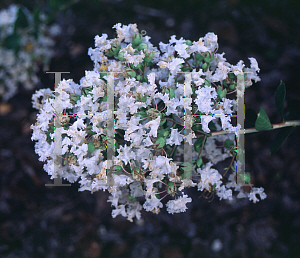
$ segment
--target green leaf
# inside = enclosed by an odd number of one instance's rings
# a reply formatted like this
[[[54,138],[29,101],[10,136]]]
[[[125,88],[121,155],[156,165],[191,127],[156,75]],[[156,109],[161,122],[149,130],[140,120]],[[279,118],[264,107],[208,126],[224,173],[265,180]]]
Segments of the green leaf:
[[[204,136],[200,136],[196,141],[194,144],[194,148],[197,153],[199,153],[202,147],[203,142],[204,138]]]
[[[208,127],[211,131],[215,131],[216,129],[216,127],[213,121],[210,121],[208,125]]]
[[[170,99],[175,97],[175,92],[173,88],[170,88],[169,91],[169,97]]]
[[[281,81],[275,93],[275,104],[277,109],[280,114],[280,115],[283,120],[283,115],[284,105],[286,94],[286,89],[285,84]]]
[[[115,165],[114,167],[114,171],[117,173],[123,170],[121,166],[119,165]]]
[[[234,142],[232,140],[228,139],[227,138],[224,142],[224,147],[229,149],[230,147],[234,145]]]
[[[95,150],[95,146],[94,143],[90,142],[89,144],[88,142],[88,151],[89,153],[94,151]]]
[[[6,37],[4,41],[4,46],[8,49],[12,49],[17,50],[19,48],[21,39],[19,35],[15,33],[13,34],[12,34]]]
[[[273,142],[270,148],[270,151],[271,155],[274,155],[278,150],[285,140],[295,129],[295,127],[287,127],[283,128],[280,128],[280,129]]]
[[[203,163],[203,161],[201,157],[196,161],[196,164],[199,169]]]
[[[155,143],[156,144],[158,144],[157,148],[159,149],[164,147],[166,143],[166,141],[164,137],[158,137],[158,138]]]
[[[258,114],[255,124],[255,129],[259,131],[270,130],[273,128],[272,124],[271,124],[267,114],[266,113],[262,107],[260,107],[260,112]]]
[[[143,96],[145,97],[142,97],[141,102],[146,102],[147,100],[147,96]]]
[[[244,128],[254,128],[255,126],[255,122],[257,118],[257,115],[253,108],[247,108],[245,113],[245,117]]]
[[[18,11],[17,18],[15,22],[14,28],[15,32],[17,28],[25,28],[29,26],[29,23],[27,18],[24,12],[21,7],[20,7]]]

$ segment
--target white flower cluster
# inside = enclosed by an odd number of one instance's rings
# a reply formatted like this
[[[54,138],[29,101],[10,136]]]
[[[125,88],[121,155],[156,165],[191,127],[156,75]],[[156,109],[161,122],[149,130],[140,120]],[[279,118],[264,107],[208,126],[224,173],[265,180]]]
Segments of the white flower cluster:
[[[166,203],[167,211],[172,214],[186,211],[186,204],[193,200],[182,192],[184,188],[197,186],[198,190],[217,195],[221,199],[232,199],[232,188],[240,192],[238,197],[247,197],[251,200],[258,201],[256,194],[260,194],[261,199],[267,197],[255,189],[250,193],[244,193],[240,185],[236,184],[233,173],[228,179],[211,166],[233,155],[234,134],[209,137],[210,130],[225,130],[236,133],[236,127],[231,124],[227,116],[236,111],[236,101],[227,99],[226,92],[234,93],[237,82],[237,75],[245,73],[245,82],[248,87],[252,84],[251,80],[259,80],[257,73],[259,69],[254,58],[250,58],[251,68],[245,68],[241,60],[236,66],[228,63],[222,54],[216,53],[218,47],[217,36],[209,32],[205,37],[193,42],[172,36],[168,44],[160,43],[159,49],[150,44],[150,37],[140,34],[136,24],[122,25],[117,23],[114,27],[117,31],[118,38],[108,40],[106,34],[95,37],[95,49],[90,48],[88,52],[94,62],[94,70],[86,72],[78,85],[72,80],[62,80],[57,89],[61,94],[63,116],[61,120],[62,148],[62,177],[72,182],[79,181],[81,191],[87,190],[91,191],[108,190],[111,194],[108,200],[114,208],[112,216],[122,215],[131,221],[135,217],[140,219],[142,207],[147,211],[158,213],[163,206],[162,199],[168,195],[176,198]],[[54,146],[55,142],[54,111],[54,93],[47,88],[36,92],[33,96],[33,106],[39,109],[36,124],[31,127],[33,131],[32,140],[37,141],[35,146],[36,152],[45,163],[44,168],[53,179],[54,173]],[[112,177],[113,185],[109,185],[106,176],[108,166],[107,153],[108,142],[112,139],[108,136],[108,83],[114,78],[114,139],[115,153]],[[191,165],[182,163],[183,145],[186,140],[194,149]],[[190,134],[185,135],[184,118],[186,108],[193,112],[192,129]],[[190,72],[191,88],[185,86],[185,78],[183,72]],[[232,145],[222,148],[217,148],[216,141],[220,142],[229,141]],[[191,175],[185,172],[189,165]],[[210,161],[205,165],[202,159]],[[186,97],[188,91],[191,98]]]
[[[0,11],[0,57],[0,96],[5,101],[14,96],[17,91],[19,82],[27,89],[33,89],[36,84],[39,80],[36,74],[39,69],[39,65],[44,64],[46,67],[54,53],[52,49],[55,43],[52,38],[60,32],[60,28],[58,25],[46,26],[46,16],[41,13],[32,14],[24,7],[12,4],[8,9],[4,9]]]

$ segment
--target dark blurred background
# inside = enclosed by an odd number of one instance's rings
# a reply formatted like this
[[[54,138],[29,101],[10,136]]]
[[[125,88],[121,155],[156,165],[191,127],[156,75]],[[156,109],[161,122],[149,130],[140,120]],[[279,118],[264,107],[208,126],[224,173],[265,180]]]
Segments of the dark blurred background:
[[[217,197],[211,202],[200,196],[196,189],[186,189],[194,201],[187,205],[189,209],[186,213],[170,215],[164,209],[157,215],[143,211],[141,220],[130,223],[124,217],[111,218],[111,206],[107,202],[108,192],[78,192],[79,185],[75,183],[70,187],[45,187],[45,183],[52,183],[34,151],[34,143],[30,141],[31,134],[30,125],[34,123],[37,112],[31,106],[31,93],[20,88],[18,94],[10,100],[0,115],[0,193],[0,257],[77,257],[148,257],[178,258],[219,257],[300,257],[300,147],[299,127],[294,131],[274,156],[270,156],[270,147],[276,135],[276,130],[246,135],[246,171],[251,172],[252,182],[256,187],[263,187],[268,198],[256,204],[243,199],[237,199],[233,202],[219,201]],[[174,35],[195,41],[209,32],[213,32],[218,35],[219,53],[225,52],[225,56],[230,63],[235,64],[242,59],[248,67],[250,63],[247,57],[255,57],[259,63],[261,81],[246,90],[245,98],[246,108],[251,107],[258,113],[260,106],[264,108],[273,124],[281,121],[276,109],[273,94],[282,79],[287,89],[285,108],[291,99],[300,97],[299,69],[300,53],[300,2],[293,0],[280,1],[276,0],[235,0],[209,1],[191,0],[179,1],[93,0],[73,1],[61,0],[11,1],[5,0],[0,2],[0,8],[6,8],[12,3],[22,4],[32,11],[39,4],[40,9],[52,15],[53,20],[61,25],[63,32],[57,39],[55,50],[56,54],[50,65],[50,71],[70,71],[63,78],[73,78],[76,83],[85,75],[85,70],[92,70],[93,64],[87,53],[89,47],[94,47],[94,37],[106,32],[111,39],[116,36],[112,27],[116,23],[137,23],[139,30],[145,30],[156,47],[160,41],[166,43]],[[41,81],[37,88],[53,88],[54,78],[40,70]]]

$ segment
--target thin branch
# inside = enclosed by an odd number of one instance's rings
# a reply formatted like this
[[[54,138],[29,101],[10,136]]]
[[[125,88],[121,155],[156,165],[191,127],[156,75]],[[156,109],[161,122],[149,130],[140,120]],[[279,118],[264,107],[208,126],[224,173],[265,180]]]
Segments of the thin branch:
[[[275,129],[286,127],[293,126],[300,126],[300,120],[296,120],[292,121],[285,121],[287,122],[277,124],[273,124],[273,126],[272,130]],[[221,131],[215,132],[210,133],[209,136],[214,136],[228,134],[234,134],[234,132],[230,132],[222,130]],[[249,129],[244,129],[244,134],[259,132],[262,132],[260,131],[259,131],[254,128],[247,128]],[[242,133],[242,130],[241,131]]]

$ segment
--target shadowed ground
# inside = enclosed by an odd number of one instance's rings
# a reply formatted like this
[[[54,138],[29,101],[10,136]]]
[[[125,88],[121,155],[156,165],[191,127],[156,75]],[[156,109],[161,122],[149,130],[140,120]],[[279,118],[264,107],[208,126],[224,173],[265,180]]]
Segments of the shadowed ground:
[[[163,209],[159,215],[142,212],[142,221],[131,223],[121,216],[112,220],[110,203],[106,203],[108,192],[78,192],[78,183],[68,187],[49,188],[44,185],[51,182],[34,152],[34,143],[30,141],[31,134],[30,125],[35,122],[36,111],[31,106],[31,93],[20,89],[19,93],[7,103],[8,114],[1,109],[0,124],[0,257],[7,257],[141,257],[190,257],[300,257],[300,201],[299,197],[300,181],[300,145],[299,128],[289,137],[274,156],[270,155],[269,148],[277,133],[272,131],[246,135],[246,170],[250,172],[255,186],[264,187],[268,198],[254,205],[246,200],[237,200],[231,203],[219,201],[217,196],[213,202],[197,197],[201,194],[194,189],[188,189],[186,193],[194,199],[186,213],[170,215]],[[275,108],[274,93],[282,78],[287,88],[286,104],[293,98],[300,98],[299,70],[300,52],[300,7],[297,1],[241,1],[237,0],[219,1],[122,1],[95,1],[89,0],[71,5],[62,12],[58,12],[56,18],[65,31],[57,41],[56,56],[51,62],[50,71],[71,71],[64,78],[73,78],[76,83],[84,75],[84,71],[92,69],[93,65],[87,54],[88,47],[94,47],[94,35],[107,33],[110,38],[115,37],[111,28],[116,23],[137,23],[140,30],[145,30],[156,47],[160,41],[167,42],[172,35],[195,41],[209,32],[217,33],[219,40],[219,53],[225,52],[225,56],[230,63],[235,64],[241,59],[249,66],[248,57],[256,57],[261,71],[261,81],[246,90],[245,104],[258,112],[261,105],[265,109],[272,123],[280,123],[280,117]],[[40,71],[42,82],[38,88],[53,88],[54,78]],[[25,4],[31,11],[35,3],[31,1],[13,1]],[[51,9],[42,1],[37,1],[46,11]],[[11,1],[3,1],[0,6],[6,8]]]

